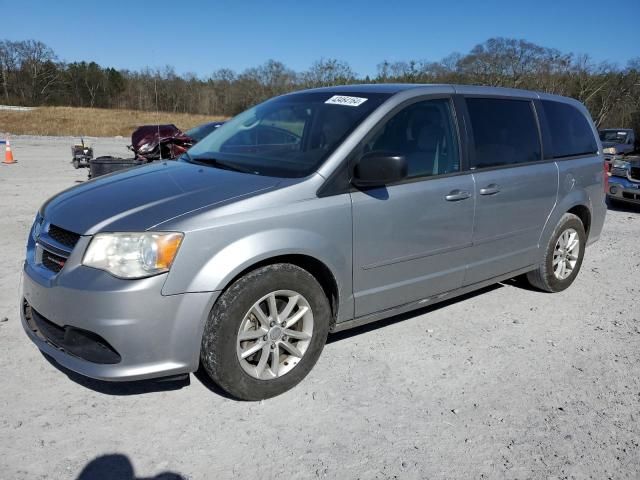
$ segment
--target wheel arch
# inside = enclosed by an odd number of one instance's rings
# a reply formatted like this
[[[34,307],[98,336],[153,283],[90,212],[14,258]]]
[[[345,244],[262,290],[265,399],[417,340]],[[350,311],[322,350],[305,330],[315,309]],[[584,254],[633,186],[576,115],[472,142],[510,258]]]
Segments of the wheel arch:
[[[308,254],[296,253],[289,253],[276,255],[259,260],[247,266],[227,281],[222,290],[225,290],[241,277],[254,270],[266,266],[281,263],[291,264],[303,269],[308,272],[318,281],[329,301],[332,313],[332,318],[330,327],[332,328],[336,321],[338,312],[340,296],[337,280],[331,269],[322,261]]]
[[[576,215],[581,221],[584,227],[587,238],[588,238],[590,230],[591,224],[591,212],[589,208],[583,204],[578,204],[568,209],[566,213],[570,213]]]
[[[585,232],[588,239],[592,223],[592,204],[589,196],[584,189],[573,189],[567,194],[559,198],[557,204],[551,212],[540,236],[539,243],[539,248],[544,249],[559,221],[565,213],[571,213],[579,217],[585,228]]]

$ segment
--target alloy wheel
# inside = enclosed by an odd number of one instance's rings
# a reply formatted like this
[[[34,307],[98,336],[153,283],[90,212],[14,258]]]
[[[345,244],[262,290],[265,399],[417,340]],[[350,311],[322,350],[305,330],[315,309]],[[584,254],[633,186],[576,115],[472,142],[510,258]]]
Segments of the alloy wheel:
[[[580,249],[580,239],[577,231],[572,228],[568,228],[558,237],[553,254],[552,266],[555,277],[560,280],[564,280],[570,276],[574,270],[579,257]]]
[[[266,295],[253,304],[242,320],[237,336],[236,347],[237,357],[244,371],[254,378],[261,380],[271,380],[287,374],[300,362],[308,348],[313,334],[313,313],[309,303],[300,293],[290,290],[277,290]]]

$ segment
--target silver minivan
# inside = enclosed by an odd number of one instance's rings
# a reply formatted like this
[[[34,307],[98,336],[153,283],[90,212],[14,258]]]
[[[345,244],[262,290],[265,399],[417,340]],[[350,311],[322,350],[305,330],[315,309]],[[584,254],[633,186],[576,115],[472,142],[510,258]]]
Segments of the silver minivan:
[[[308,90],[277,97],[241,113],[197,144],[177,161],[161,162],[96,179],[55,195],[40,208],[30,233],[24,267],[21,313],[24,329],[38,348],[65,367],[86,376],[106,380],[131,380],[182,375],[202,367],[219,386],[238,398],[255,400],[278,395],[300,382],[315,365],[329,334],[428,305],[519,275],[541,291],[554,292],[566,289],[578,275],[586,246],[598,239],[605,219],[605,175],[598,134],[583,104],[568,98],[520,90],[454,85],[376,85],[345,86]]]

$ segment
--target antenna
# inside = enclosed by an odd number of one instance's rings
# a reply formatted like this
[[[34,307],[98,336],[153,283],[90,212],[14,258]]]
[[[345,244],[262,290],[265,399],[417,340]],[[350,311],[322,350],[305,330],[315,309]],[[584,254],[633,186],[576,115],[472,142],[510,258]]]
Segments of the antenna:
[[[160,134],[160,122],[159,109],[158,94],[157,83],[159,74],[159,68],[155,67],[157,71],[154,77],[154,85],[155,103],[156,109],[157,131],[158,139],[159,159],[162,160],[162,150]],[[156,60],[155,53],[155,49],[152,49],[152,61],[155,66]]]
[[[162,159],[162,150],[160,132],[160,125],[159,106],[158,99],[157,80],[159,73],[154,76],[154,85],[155,97],[156,109],[157,127],[158,141],[159,155],[161,161]]]

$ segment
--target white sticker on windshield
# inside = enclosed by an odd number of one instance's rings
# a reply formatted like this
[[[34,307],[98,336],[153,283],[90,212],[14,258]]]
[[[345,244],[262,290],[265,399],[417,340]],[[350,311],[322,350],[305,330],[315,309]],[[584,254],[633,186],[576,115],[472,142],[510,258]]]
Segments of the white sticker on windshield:
[[[367,101],[367,98],[355,97],[349,96],[335,95],[325,101],[325,104],[332,104],[348,106],[356,107],[362,104]]]
[[[627,135],[627,132],[617,132],[618,135],[625,136]]]

